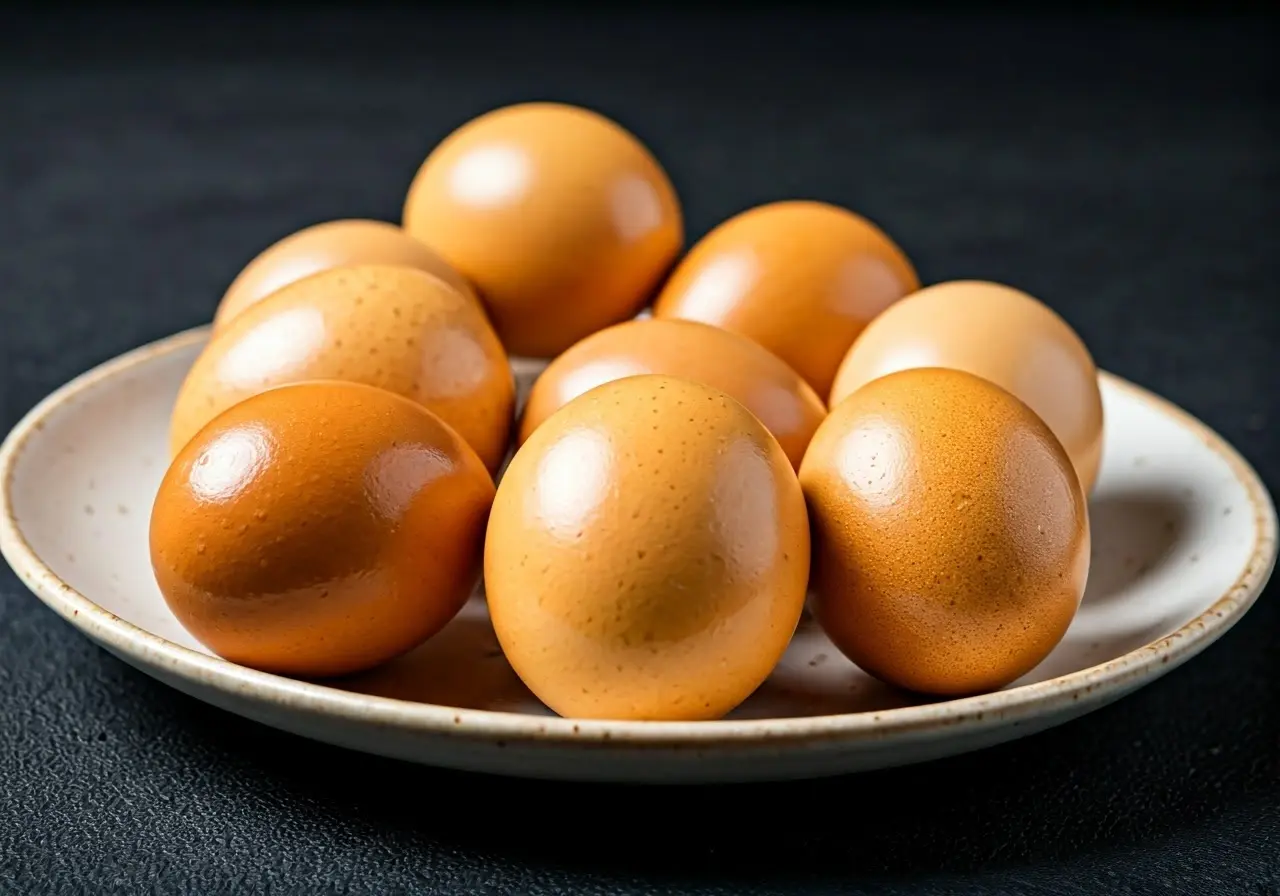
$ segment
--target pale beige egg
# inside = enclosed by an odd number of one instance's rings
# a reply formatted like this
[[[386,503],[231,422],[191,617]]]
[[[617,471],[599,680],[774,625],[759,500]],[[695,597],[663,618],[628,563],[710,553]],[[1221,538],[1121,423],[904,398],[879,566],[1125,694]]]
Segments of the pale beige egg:
[[[282,238],[255,256],[239,273],[219,302],[214,317],[214,330],[220,329],[243,310],[281,288],[313,274],[336,267],[367,264],[400,265],[417,268],[441,278],[467,296],[475,298],[471,285],[434,251],[393,223],[367,219],[341,219],[312,225]]]
[[[1101,462],[1104,428],[1104,415],[1097,368],[1086,346],[1073,329],[1048,306],[1018,289],[986,281],[952,281],[929,286],[893,305],[868,326],[842,361],[829,397],[832,408],[868,381],[895,371],[916,367],[939,366],[964,370],[989,380],[1017,396],[1043,419],[1067,449],[1086,493],[1093,489]]]

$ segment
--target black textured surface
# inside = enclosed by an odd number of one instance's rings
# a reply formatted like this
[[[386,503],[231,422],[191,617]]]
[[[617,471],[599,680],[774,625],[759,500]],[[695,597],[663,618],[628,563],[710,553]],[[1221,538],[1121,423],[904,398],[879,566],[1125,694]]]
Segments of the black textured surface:
[[[1163,393],[1210,423],[1243,451],[1274,489],[1280,482],[1277,406],[1277,143],[1271,27],[1264,21],[903,21],[704,17],[606,20],[566,14],[465,19],[387,12],[361,20],[329,12],[191,19],[116,16],[0,20],[0,423],[6,428],[52,387],[113,354],[202,321],[242,262],[281,234],[327,216],[396,217],[407,180],[432,143],[465,119],[498,104],[537,97],[582,102],[614,115],[646,139],[668,166],[685,200],[691,237],[754,202],[806,194],[847,204],[878,220],[911,252],[926,280],[976,276],[1009,281],[1045,298],[1079,329],[1103,366]],[[985,752],[921,767],[799,785],[670,790],[536,784],[438,772],[354,755],[275,733],[181,697],[93,647],[25,591],[7,568],[0,572],[0,891],[19,893],[775,893],[1280,893],[1280,609],[1274,587],[1236,629],[1194,662],[1118,704],[1062,728]]]

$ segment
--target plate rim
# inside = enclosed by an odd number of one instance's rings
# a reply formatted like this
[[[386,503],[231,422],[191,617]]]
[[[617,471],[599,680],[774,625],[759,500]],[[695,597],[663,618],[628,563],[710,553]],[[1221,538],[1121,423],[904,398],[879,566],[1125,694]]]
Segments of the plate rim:
[[[179,678],[286,711],[337,718],[354,723],[471,740],[662,749],[780,746],[922,737],[963,727],[986,727],[1054,713],[1066,705],[1098,703],[1121,695],[1189,660],[1225,634],[1252,606],[1276,567],[1277,517],[1272,497],[1254,469],[1233,446],[1206,424],[1171,401],[1102,369],[1099,377],[1192,430],[1208,448],[1224,460],[1244,488],[1255,517],[1255,539],[1248,560],[1234,583],[1199,615],[1170,634],[1103,663],[1049,679],[991,693],[884,710],[788,718],[734,719],[694,722],[592,720],[456,707],[361,694],[247,668],[172,642],[112,614],[62,580],[27,543],[14,513],[11,494],[17,463],[27,442],[56,410],[99,383],[207,339],[212,327],[205,323],[118,354],[64,383],[31,408],[0,443],[0,551],[21,580],[46,606],[101,645],[148,668],[160,667]]]

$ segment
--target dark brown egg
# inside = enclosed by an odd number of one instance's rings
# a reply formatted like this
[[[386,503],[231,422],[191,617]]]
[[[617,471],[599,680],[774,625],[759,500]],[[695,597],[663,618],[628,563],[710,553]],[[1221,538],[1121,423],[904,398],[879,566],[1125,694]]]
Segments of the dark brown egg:
[[[459,611],[478,579],[485,525],[495,485],[474,451],[439,418],[412,401],[374,387],[344,382],[313,382],[275,388],[249,398],[217,416],[180,450],[161,483],[150,521],[150,554],[158,585],[169,607],[190,633],[219,656],[254,669],[305,677],[334,676],[368,669],[411,648],[439,630]]]

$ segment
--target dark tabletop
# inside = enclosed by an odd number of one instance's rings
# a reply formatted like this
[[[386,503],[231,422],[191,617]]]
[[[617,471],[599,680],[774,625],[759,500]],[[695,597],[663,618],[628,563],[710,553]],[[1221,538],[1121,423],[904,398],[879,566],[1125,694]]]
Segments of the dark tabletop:
[[[0,416],[5,430],[52,387],[114,354],[205,320],[240,265],[278,236],[326,217],[396,218],[411,174],[433,144],[465,119],[513,100],[556,99],[591,105],[632,127],[662,158],[682,194],[691,238],[733,213],[768,199],[808,196],[845,204],[879,221],[913,257],[926,281],[972,276],[1007,281],[1047,300],[1080,331],[1101,365],[1179,402],[1235,443],[1273,488],[1280,486],[1276,349],[1280,326],[1275,79],[1268,56],[1275,35],[1266,21],[1068,19],[830,20],[790,15],[602,18],[562,12],[537,17],[298,13],[259,16],[0,15]],[[0,574],[0,892],[327,893],[864,893],[1280,893],[1280,596],[1273,587],[1238,626],[1198,659],[1110,708],[1024,741],[925,766],[802,784],[680,789],[533,783],[429,770],[327,748],[240,720],[167,689],[99,650],[44,608],[6,568]]]

